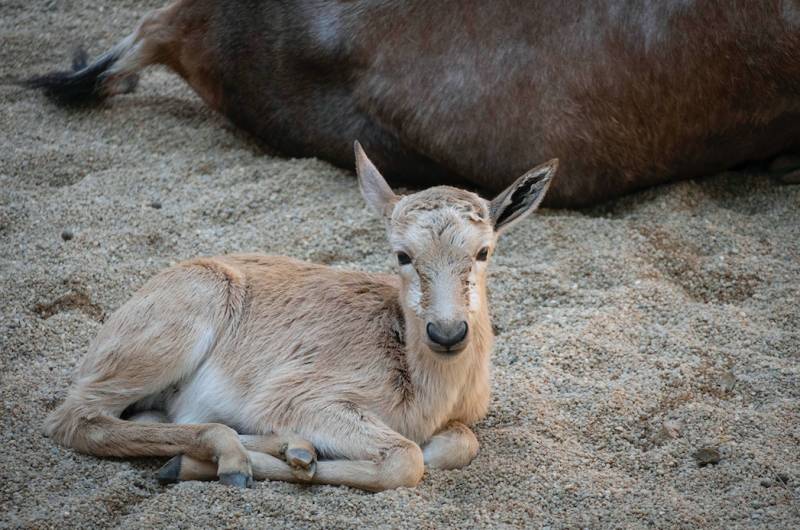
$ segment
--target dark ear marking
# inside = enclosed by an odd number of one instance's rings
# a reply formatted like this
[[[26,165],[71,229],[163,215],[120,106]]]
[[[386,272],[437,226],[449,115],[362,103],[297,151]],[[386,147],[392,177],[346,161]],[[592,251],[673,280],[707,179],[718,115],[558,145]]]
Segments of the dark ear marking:
[[[558,161],[554,159],[529,171],[491,201],[489,210],[495,229],[498,233],[506,229],[525,217],[537,208],[547,191],[558,166]]]
[[[525,207],[526,203],[529,203],[531,198],[531,191],[534,186],[546,178],[544,175],[534,175],[523,182],[512,194],[509,205],[503,210],[495,222],[495,225],[502,225],[512,215]]]

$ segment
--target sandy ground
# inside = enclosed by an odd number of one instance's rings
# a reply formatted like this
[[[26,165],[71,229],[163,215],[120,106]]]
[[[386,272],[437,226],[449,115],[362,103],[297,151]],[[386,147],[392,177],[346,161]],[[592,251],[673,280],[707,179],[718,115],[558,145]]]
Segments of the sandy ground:
[[[371,495],[346,488],[261,483],[246,492],[204,482],[160,487],[153,476],[161,461],[97,459],[56,446],[40,433],[41,420],[63,397],[71,373],[103,318],[160,268],[190,256],[257,250],[366,270],[392,269],[380,222],[364,211],[353,176],[314,159],[290,160],[267,155],[213,114],[175,77],[159,70],[147,73],[138,92],[88,112],[67,112],[8,84],[9,76],[33,74],[67,62],[70,48],[84,42],[96,53],[130,30],[139,15],[159,2],[36,1],[6,0],[0,6],[0,286],[2,297],[0,338],[0,526],[19,527],[379,527],[620,527],[797,528],[800,524],[800,308],[800,187],[779,186],[761,174],[731,173],[648,191],[587,211],[545,211],[504,238],[492,266],[491,292],[495,319],[500,331],[494,361],[494,393],[488,417],[474,428],[483,447],[475,463],[460,471],[427,473],[420,487]],[[721,453],[719,464],[700,467],[692,453],[707,446]]]

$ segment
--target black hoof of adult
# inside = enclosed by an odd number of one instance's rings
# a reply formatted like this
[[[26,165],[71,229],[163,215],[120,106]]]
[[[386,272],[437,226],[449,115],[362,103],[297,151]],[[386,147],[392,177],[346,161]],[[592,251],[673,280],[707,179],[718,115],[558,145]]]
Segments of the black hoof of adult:
[[[795,185],[800,184],[800,169],[785,173],[776,178],[783,184],[791,185]]]
[[[235,473],[224,473],[219,475],[219,482],[225,485],[232,486],[238,488],[247,488],[251,486],[252,482],[252,478],[244,473],[237,472]]]
[[[179,455],[171,459],[163,466],[159,470],[157,476],[158,482],[162,484],[170,484],[178,482],[181,468],[182,457]]]
[[[791,172],[800,169],[800,155],[792,154],[788,154],[784,155],[781,155],[773,159],[769,167],[769,171],[773,173],[777,173],[781,174]]]

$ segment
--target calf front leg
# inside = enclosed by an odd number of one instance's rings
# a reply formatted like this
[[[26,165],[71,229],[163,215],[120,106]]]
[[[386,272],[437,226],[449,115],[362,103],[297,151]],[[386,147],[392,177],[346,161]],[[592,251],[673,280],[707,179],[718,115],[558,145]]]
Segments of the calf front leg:
[[[311,443],[294,435],[266,434],[268,435],[240,435],[239,439],[250,454],[259,459],[258,453],[265,453],[288,464],[291,477],[300,481],[309,481],[316,473],[317,459],[316,451]],[[165,464],[158,472],[158,481],[164,484],[172,483],[181,480],[211,480],[217,478],[217,467],[214,463],[207,460],[201,460],[185,455],[178,455]]]
[[[479,444],[475,435],[467,426],[458,421],[451,421],[440,431],[433,436],[423,447],[423,452],[425,465],[435,469],[457,469],[467,466],[476,456],[479,449]]]
[[[240,435],[240,439],[247,450],[253,452],[261,452],[283,460],[290,466],[295,477],[302,480],[310,480],[316,472],[317,458],[316,451],[311,443],[293,434],[271,434],[267,435]]]
[[[378,460],[324,460],[317,462],[315,475],[308,479],[300,478],[286,462],[269,454],[260,452],[249,451],[254,480],[275,480],[299,483],[333,485],[345,485],[359,489],[376,492],[401,487],[415,487],[419,482],[424,472],[423,458],[419,446],[408,440],[404,443],[393,448]],[[169,465],[175,466],[178,471],[174,480],[213,480],[216,476],[216,468],[213,463],[182,455],[171,460]]]

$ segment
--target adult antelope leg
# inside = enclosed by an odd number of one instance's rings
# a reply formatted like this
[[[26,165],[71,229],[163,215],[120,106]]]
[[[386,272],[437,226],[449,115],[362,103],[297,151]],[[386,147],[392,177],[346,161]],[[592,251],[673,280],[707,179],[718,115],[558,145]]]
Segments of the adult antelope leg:
[[[770,164],[769,170],[779,182],[786,184],[800,184],[800,154],[787,154],[776,157]]]

